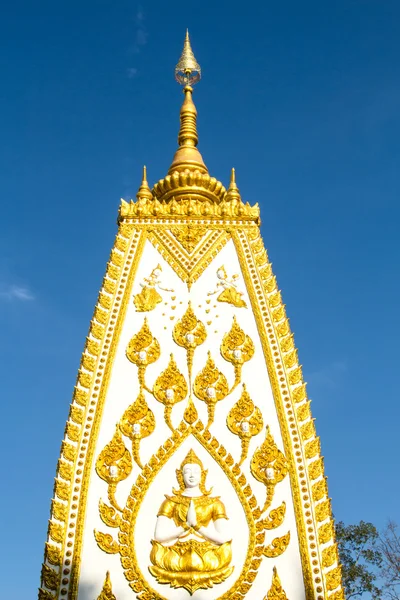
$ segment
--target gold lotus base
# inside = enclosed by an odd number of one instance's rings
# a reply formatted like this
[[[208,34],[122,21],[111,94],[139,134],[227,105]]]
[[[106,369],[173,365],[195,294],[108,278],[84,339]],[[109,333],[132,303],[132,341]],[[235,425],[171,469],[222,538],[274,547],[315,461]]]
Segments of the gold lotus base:
[[[163,546],[157,542],[152,541],[153,546],[151,554],[151,560],[154,566],[150,566],[149,570],[159,583],[168,584],[173,588],[184,588],[192,595],[197,589],[207,589],[226,580],[232,574],[234,567],[229,566],[231,558],[231,546],[230,542],[217,546],[208,542],[199,542],[195,540],[189,540],[185,542],[179,542],[170,547]],[[172,568],[166,569],[167,565]]]

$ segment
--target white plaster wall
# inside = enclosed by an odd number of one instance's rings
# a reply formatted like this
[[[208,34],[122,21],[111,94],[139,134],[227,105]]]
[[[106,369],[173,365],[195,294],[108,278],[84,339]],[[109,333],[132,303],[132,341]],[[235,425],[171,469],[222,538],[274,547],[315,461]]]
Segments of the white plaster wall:
[[[147,316],[150,329],[161,345],[161,358],[147,369],[146,379],[149,388],[168,363],[172,351],[179,369],[187,377],[186,352],[172,341],[172,327],[185,312],[190,299],[196,315],[207,327],[208,340],[196,350],[193,371],[194,376],[204,367],[209,349],[218,367],[232,384],[234,379],[232,366],[221,357],[219,350],[223,335],[230,330],[234,314],[240,326],[252,339],[255,345],[254,358],[243,366],[242,378],[253,401],[262,410],[264,425],[268,424],[278,446],[283,450],[281,434],[262,348],[247,292],[243,295],[249,308],[236,308],[228,304],[217,302],[218,293],[207,299],[207,293],[216,289],[216,270],[223,264],[229,275],[239,273],[238,288],[245,293],[245,287],[233,242],[228,243],[189,291],[186,286],[148,241],[147,241],[133,287],[132,296],[141,290],[139,283],[160,263],[163,271],[163,287],[175,289],[173,293],[162,292],[165,301],[150,313],[138,313],[131,299],[120,337],[106,399],[95,454],[95,459],[114,434],[116,426],[127,406],[135,400],[139,390],[136,367],[125,357],[125,350],[131,336],[138,332]],[[236,493],[221,469],[192,436],[180,448],[151,485],[141,509],[135,534],[139,564],[143,574],[154,589],[167,599],[186,600],[191,596],[184,590],[173,590],[167,586],[158,584],[148,571],[150,544],[158,509],[166,494],[170,494],[176,483],[175,472],[189,448],[193,447],[209,471],[207,483],[225,504],[234,535],[233,542],[233,558],[234,572],[228,580],[210,590],[200,590],[193,595],[194,600],[214,600],[234,584],[244,562],[248,539],[248,530],[244,513]],[[86,522],[82,553],[79,600],[93,600],[100,592],[106,571],[110,571],[114,594],[118,600],[126,600],[136,597],[124,577],[119,555],[108,555],[99,549],[93,535],[94,529],[110,533],[117,539],[117,530],[108,528],[99,518],[98,505],[100,497],[107,502],[107,486],[97,475],[93,464],[87,503]],[[297,534],[289,476],[276,487],[273,508],[285,501],[287,506],[285,522],[277,529],[267,533],[267,542],[290,531],[292,540],[283,555],[275,559],[264,558],[255,581],[247,597],[262,600],[270,587],[273,566],[277,567],[286,594],[292,600],[303,600],[305,596]],[[226,429],[226,416],[241,394],[241,385],[226,399],[217,403],[214,423],[210,431],[237,460],[240,455],[240,440]],[[147,393],[146,399],[156,418],[157,426],[153,434],[141,442],[141,461],[145,463],[171,433],[163,420],[164,407]],[[132,473],[127,480],[118,484],[117,501],[124,506],[130,490],[140,470],[135,464]],[[249,458],[242,467],[261,506],[265,499],[265,487],[249,475]],[[172,417],[175,427],[179,424],[186,404],[185,400],[174,407]],[[193,397],[202,422],[207,423],[207,412],[205,404]],[[264,439],[265,430],[250,442],[249,457]],[[126,445],[130,449],[130,441],[124,437]]]

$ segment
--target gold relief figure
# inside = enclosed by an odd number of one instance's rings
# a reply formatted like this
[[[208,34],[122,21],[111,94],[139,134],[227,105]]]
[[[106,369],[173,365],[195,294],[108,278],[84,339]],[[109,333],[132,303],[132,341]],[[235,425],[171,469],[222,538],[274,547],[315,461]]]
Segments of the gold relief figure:
[[[261,446],[256,450],[251,460],[250,467],[252,475],[266,486],[267,494],[266,501],[262,510],[263,513],[271,504],[275,490],[275,486],[283,480],[287,474],[288,470],[288,466],[286,458],[282,452],[278,448],[267,425],[265,439]]]
[[[140,446],[140,441],[153,433],[155,426],[155,419],[153,413],[147,404],[142,390],[141,388],[139,395],[133,404],[130,405],[126,410],[123,415],[119,425],[121,432],[131,440],[132,444],[132,454],[135,461],[141,469],[143,467],[140,458],[139,450]]]
[[[214,420],[215,410],[215,406],[217,402],[224,399],[229,393],[229,388],[227,380],[223,373],[217,369],[209,351],[208,353],[208,358],[205,366],[196,377],[194,383],[194,392],[196,396],[207,404],[208,414],[208,421],[207,428],[210,427]]]
[[[282,585],[275,566],[273,569],[273,575],[271,587],[264,599],[265,600],[288,600],[287,596],[285,592],[282,587]]]
[[[134,296],[133,300],[137,311],[140,312],[147,312],[155,309],[157,305],[162,302],[162,297],[157,290],[159,290],[172,293],[175,290],[162,287],[161,284],[161,278],[162,268],[160,264],[158,264],[148,277],[143,279],[144,283],[139,284],[142,288],[141,292]]]
[[[110,576],[110,574],[107,570],[106,576],[102,590],[100,594],[97,599],[98,600],[116,600],[116,598],[112,591],[112,586]]]
[[[211,496],[211,490],[206,490],[205,483],[207,472],[193,450],[190,450],[176,473],[179,486],[179,490],[173,490],[173,496],[166,495],[158,513],[150,558],[152,565],[149,570],[159,583],[169,584],[172,588],[184,588],[192,595],[196,590],[210,588],[228,578],[234,570],[230,565],[232,557],[231,537],[227,529],[227,518],[225,507],[220,498]]]
[[[108,497],[111,505],[119,511],[122,511],[115,498],[116,489],[119,482],[126,479],[130,474],[132,470],[132,461],[130,453],[125,446],[117,425],[115,434],[110,442],[104,448],[100,453],[96,462],[96,471],[99,477],[108,483]]]
[[[244,333],[244,332],[238,324],[235,316],[234,315],[232,326],[230,330],[223,338],[220,349],[222,357],[233,365],[235,376],[235,381],[230,392],[240,383],[243,364],[252,358],[255,350],[254,345],[250,337]]]
[[[237,286],[238,274],[235,274],[229,279],[224,266],[221,266],[217,271],[217,275],[218,281],[216,285],[216,290],[207,294],[209,296],[213,295],[220,292],[219,296],[217,297],[217,301],[229,303],[236,307],[247,307],[246,302],[242,299],[243,293],[238,291]]]
[[[263,427],[263,421],[261,412],[259,408],[255,406],[246,389],[244,384],[242,394],[238,401],[232,408],[228,414],[227,419],[227,425],[230,431],[239,437],[241,441],[241,455],[239,464],[241,465],[247,456],[251,437],[259,434]]]
[[[175,430],[171,421],[171,417],[172,407],[177,403],[185,399],[188,393],[188,389],[186,381],[183,375],[178,369],[174,359],[173,354],[171,354],[168,366],[158,377],[155,382],[153,392],[155,398],[165,406],[164,416],[166,424],[167,424],[173,432]]]

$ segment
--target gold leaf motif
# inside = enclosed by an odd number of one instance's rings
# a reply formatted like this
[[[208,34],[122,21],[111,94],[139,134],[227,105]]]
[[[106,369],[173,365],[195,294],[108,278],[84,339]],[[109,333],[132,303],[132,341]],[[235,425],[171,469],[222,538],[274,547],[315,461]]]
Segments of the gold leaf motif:
[[[39,591],[38,600],[55,600],[55,596],[50,592],[41,588]]]
[[[272,311],[272,315],[273,319],[275,322],[279,322],[286,317],[285,307],[282,304],[282,306]]]
[[[175,227],[171,228],[171,232],[189,254],[192,253],[195,248],[199,243],[206,233],[208,229],[204,226],[182,225],[183,226]]]
[[[119,225],[119,229],[118,233],[122,236],[126,238],[129,238],[134,230],[134,225],[129,223],[125,223],[121,222]]]
[[[326,548],[322,551],[322,564],[323,568],[326,568],[331,566],[338,561],[338,553],[336,544],[334,544]]]
[[[55,519],[65,522],[67,517],[67,505],[64,504],[54,499],[52,501],[52,514]]]
[[[337,566],[325,574],[326,584],[328,590],[330,591],[334,590],[341,585],[341,567]]]
[[[110,294],[114,295],[116,290],[117,285],[116,282],[111,279],[105,278],[103,281],[104,290]]]
[[[78,424],[82,424],[84,417],[84,411],[80,408],[76,406],[71,406],[70,411],[70,419],[76,423]]]
[[[264,599],[265,600],[288,600],[287,596],[284,590],[283,590],[281,582],[275,566],[274,565],[273,571],[273,575],[271,587]]]
[[[62,448],[61,452],[64,458],[72,462],[74,462],[76,455],[77,449],[74,445],[69,443],[64,440],[62,443]]]
[[[295,349],[285,355],[283,359],[286,368],[291,368],[295,366],[298,362],[297,350]]]
[[[106,273],[109,278],[113,280],[117,280],[119,278],[120,272],[120,268],[108,263],[107,270],[107,272]]]
[[[75,388],[73,398],[76,403],[82,406],[86,406],[89,396],[88,392],[80,388]]]
[[[112,297],[105,293],[101,292],[99,295],[99,304],[104,308],[108,310],[111,308],[112,301]]]
[[[69,483],[56,479],[55,484],[55,495],[57,495],[61,500],[65,500],[66,501],[69,499],[70,485]]]
[[[64,525],[50,521],[49,524],[49,537],[54,541],[58,543],[62,543],[64,540],[64,535],[65,529]]]
[[[308,467],[308,472],[311,479],[314,480],[316,479],[323,474],[323,458],[321,457],[311,463]]]
[[[255,406],[248,393],[243,383],[243,390],[240,398],[234,405],[228,414],[227,419],[227,426],[232,433],[239,436],[241,443],[241,455],[239,464],[241,465],[247,456],[251,437],[259,434],[263,427],[263,421],[261,412],[259,408]]]
[[[140,468],[142,468],[139,451],[140,445],[140,441],[153,433],[155,426],[155,420],[154,415],[148,406],[142,390],[141,390],[135,402],[127,408],[122,417],[119,425],[121,432],[129,438],[132,442],[132,450],[133,458]]]
[[[330,502],[329,500],[325,500],[316,506],[315,512],[317,521],[321,522],[325,520],[330,516],[331,512],[331,507]]]
[[[290,541],[290,530],[284,536],[278,537],[274,539],[269,545],[264,548],[263,553],[266,557],[270,558],[274,558],[281,555],[287,548]]]
[[[99,513],[102,520],[107,526],[112,527],[120,527],[121,518],[119,514],[113,506],[109,506],[100,499],[99,502]]]
[[[311,459],[320,454],[320,442],[319,438],[315,438],[315,439],[305,445],[305,455],[307,459]]]
[[[307,440],[315,436],[315,428],[313,420],[311,420],[306,423],[300,427],[300,429],[303,440]]]
[[[194,382],[194,392],[196,396],[207,404],[208,412],[208,419],[207,430],[214,421],[215,409],[216,402],[223,400],[229,393],[229,387],[226,378],[221,371],[218,370],[211,356],[210,352],[208,352],[208,358],[205,366],[197,375]]]
[[[262,512],[264,512],[270,506],[274,494],[275,486],[283,480],[287,474],[288,470],[288,466],[286,458],[282,452],[278,448],[267,425],[265,441],[255,452],[251,460],[250,467],[252,475],[259,481],[265,485],[267,490],[267,497]]]
[[[234,315],[232,327],[229,332],[225,334],[222,341],[220,350],[223,358],[234,366],[235,374],[235,382],[231,391],[240,383],[241,377],[241,370],[244,363],[250,360],[253,356],[255,351],[253,342],[249,336],[245,334],[238,324],[235,316]]]
[[[44,584],[48,589],[53,590],[57,590],[59,577],[57,572],[53,569],[44,564],[42,567],[42,580]]]
[[[77,425],[70,422],[68,422],[66,426],[66,434],[72,441],[77,442],[78,442],[80,434],[80,426]]]
[[[299,403],[300,402],[306,398],[306,384],[300,384],[293,392],[293,399],[295,403]]]
[[[88,373],[81,371],[79,371],[78,377],[78,381],[81,386],[82,384],[82,387],[88,388],[91,386],[92,380],[92,375]]]
[[[160,357],[160,346],[158,341],[152,334],[149,328],[146,317],[139,332],[132,337],[128,344],[126,351],[126,355],[129,360],[137,366],[141,367],[145,367],[155,362]]]
[[[115,265],[120,267],[123,263],[123,259],[124,259],[123,255],[114,249],[111,252],[110,258],[110,262],[111,262]]]
[[[103,339],[105,332],[105,328],[101,325],[92,321],[91,324],[91,333],[95,338],[100,340]]]
[[[94,371],[96,366],[96,358],[87,354],[84,354],[82,358],[82,365],[86,370],[90,371]]]
[[[311,417],[310,407],[310,403],[311,402],[307,401],[306,402],[297,408],[297,417],[299,421],[304,421],[310,417]]]
[[[270,530],[274,529],[278,527],[283,523],[286,511],[286,504],[284,501],[280,506],[275,509],[273,509],[268,513],[266,518],[261,520],[257,524],[257,528],[260,530]]]
[[[178,320],[173,329],[172,335],[175,342],[186,350],[187,354],[187,361],[189,376],[189,387],[191,390],[191,383],[193,360],[195,349],[204,342],[207,336],[206,329],[204,325],[196,316],[189,301],[188,307],[182,318]]]
[[[333,522],[331,521],[330,521],[318,528],[318,536],[319,542],[323,544],[328,542],[333,538],[334,532]]]
[[[128,241],[122,237],[118,236],[117,235],[115,242],[115,247],[122,252],[125,252],[128,246]]]
[[[194,424],[198,419],[198,414],[193,402],[191,398],[190,398],[187,406],[184,412],[183,419],[190,425]]]
[[[94,530],[94,536],[98,545],[100,549],[109,554],[115,554],[119,553],[119,545],[113,538],[110,534],[106,534],[96,530]]]
[[[312,486],[312,496],[314,501],[316,502],[326,497],[327,493],[327,487],[325,479],[322,479],[316,483]]]
[[[284,339],[280,341],[280,345],[281,349],[284,353],[288,352],[294,348],[294,341],[293,334],[290,334]]]
[[[177,403],[185,399],[188,393],[188,389],[186,381],[183,375],[178,369],[172,354],[171,353],[169,363],[167,367],[158,377],[155,382],[153,392],[156,399],[165,406],[164,416],[167,424],[173,432],[174,430],[171,420],[172,407]]]
[[[124,443],[117,425],[115,433],[112,439],[104,448],[100,453],[96,462],[96,471],[99,477],[105,481],[110,485],[115,485],[129,476],[132,470],[132,463],[131,456]]]
[[[107,323],[108,313],[108,311],[106,311],[100,308],[101,307],[96,307],[94,312],[94,316],[96,320],[100,323],[104,325]]]
[[[62,562],[62,560],[61,549],[53,544],[46,542],[46,557],[47,561],[56,566],[61,566]]]
[[[101,593],[100,594],[97,599],[98,600],[116,600],[116,598],[112,591],[112,586],[110,576],[110,574],[107,570],[106,576]]]
[[[58,463],[58,475],[63,479],[70,481],[72,477],[73,471],[72,464],[63,460],[59,460]]]
[[[329,595],[329,600],[346,600],[345,597],[344,591],[345,590],[341,589]]]
[[[86,350],[91,354],[97,357],[99,355],[100,351],[100,344],[94,340],[90,339],[87,339],[86,346]]]

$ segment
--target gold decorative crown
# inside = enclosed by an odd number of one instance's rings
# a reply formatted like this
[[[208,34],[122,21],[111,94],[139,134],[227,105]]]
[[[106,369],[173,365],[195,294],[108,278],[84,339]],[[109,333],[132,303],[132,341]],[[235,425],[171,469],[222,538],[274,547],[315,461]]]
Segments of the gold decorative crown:
[[[204,467],[202,462],[197,456],[193,450],[191,448],[183,461],[180,466],[181,470],[182,470],[185,465],[188,464],[196,464],[200,466],[203,471]]]

